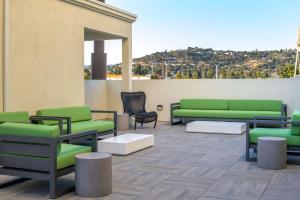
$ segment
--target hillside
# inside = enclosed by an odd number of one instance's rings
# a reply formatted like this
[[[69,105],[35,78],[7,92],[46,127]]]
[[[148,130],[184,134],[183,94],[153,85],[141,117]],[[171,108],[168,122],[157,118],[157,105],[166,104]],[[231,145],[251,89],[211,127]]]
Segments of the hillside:
[[[289,77],[293,75],[293,64],[295,60],[296,52],[294,49],[290,49],[266,51],[242,51],[220,50],[214,50],[210,48],[205,49],[196,47],[194,48],[189,47],[188,49],[170,51],[158,52],[139,58],[133,59],[133,70],[134,74],[139,75],[150,76],[154,79],[163,79],[167,78],[171,79],[192,78],[196,79],[209,78],[216,78],[216,68],[218,68],[218,78],[268,78]],[[108,67],[112,74],[117,74],[121,73],[120,66],[116,65]]]

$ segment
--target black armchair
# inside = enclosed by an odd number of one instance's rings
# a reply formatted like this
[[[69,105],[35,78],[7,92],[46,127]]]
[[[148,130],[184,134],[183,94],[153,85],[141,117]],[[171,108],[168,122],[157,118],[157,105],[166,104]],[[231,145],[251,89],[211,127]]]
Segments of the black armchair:
[[[140,123],[142,127],[144,123],[147,123],[154,122],[154,128],[156,127],[157,121],[157,114],[155,111],[147,112],[145,108],[146,98],[146,96],[144,92],[121,92],[121,98],[123,103],[124,113],[126,113],[135,118],[135,130],[136,128],[137,123]]]

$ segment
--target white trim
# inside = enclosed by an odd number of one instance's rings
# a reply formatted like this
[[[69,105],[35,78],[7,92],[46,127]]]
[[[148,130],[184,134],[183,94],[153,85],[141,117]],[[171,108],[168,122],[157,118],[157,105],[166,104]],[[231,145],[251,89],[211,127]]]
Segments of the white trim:
[[[60,0],[62,1],[76,5],[93,11],[110,16],[118,19],[132,23],[136,20],[137,16],[138,15],[133,14],[115,7],[96,0]]]
[[[9,0],[4,0],[4,16],[3,14],[4,19],[3,36],[4,34],[3,41],[4,44],[3,49],[3,57],[4,61],[3,68],[3,110],[4,112],[9,111]]]

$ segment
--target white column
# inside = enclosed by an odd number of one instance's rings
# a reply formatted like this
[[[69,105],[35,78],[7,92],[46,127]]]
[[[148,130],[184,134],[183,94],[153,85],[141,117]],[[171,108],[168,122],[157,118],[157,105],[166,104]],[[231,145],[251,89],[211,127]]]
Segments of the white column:
[[[128,38],[124,38],[122,41],[122,90],[125,91],[132,91],[132,41],[131,36]]]

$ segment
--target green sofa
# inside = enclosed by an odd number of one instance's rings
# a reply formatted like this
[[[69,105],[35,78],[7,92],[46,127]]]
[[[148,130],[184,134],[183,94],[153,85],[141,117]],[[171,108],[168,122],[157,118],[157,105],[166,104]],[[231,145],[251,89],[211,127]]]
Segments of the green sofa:
[[[50,191],[50,198],[55,198],[61,195],[57,191],[57,178],[61,177],[74,171],[75,155],[86,152],[97,151],[97,131],[89,131],[76,134],[61,135],[60,127],[63,125],[63,119],[56,118],[57,123],[61,126],[53,126],[34,124],[30,124],[28,118],[28,113],[24,112],[16,112],[12,113],[0,113],[0,119],[3,123],[0,124],[0,174],[12,176],[22,177],[21,179],[6,183],[0,185],[1,188],[30,179],[36,179],[49,181]],[[83,137],[85,139],[90,139],[92,141],[90,146],[84,146],[64,143]],[[54,118],[41,117],[42,120],[54,120]],[[38,120],[38,116],[33,119]],[[12,122],[3,122],[5,121],[14,121]]]
[[[244,121],[252,119],[256,116],[286,116],[287,106],[279,100],[266,100],[244,99],[185,99],[181,99],[179,103],[175,103],[171,104],[170,112],[170,120],[171,124],[175,124],[179,122],[185,121],[206,120],[213,120]]]
[[[254,161],[257,159],[250,156],[251,148],[256,153],[257,147],[257,141],[259,137],[269,136],[278,137],[282,137],[287,139],[288,152],[300,153],[300,110],[297,110],[292,113],[291,117],[257,117],[247,123],[246,138],[246,161]],[[286,128],[261,128],[257,127],[261,124],[280,125]],[[253,126],[253,129],[250,129],[250,126]]]
[[[36,112],[36,116],[48,116],[61,117],[65,119],[65,122],[62,127],[64,134],[68,134],[72,133],[75,134],[87,131],[93,130],[97,130],[99,136],[111,134],[117,135],[117,111],[106,111],[92,110],[87,106],[77,106],[75,107],[52,108],[50,109],[41,109]],[[114,115],[113,117],[114,121],[98,120],[92,120],[92,113],[109,113]],[[48,125],[52,126],[57,124],[57,122],[44,120],[45,121],[40,121],[40,124]]]

